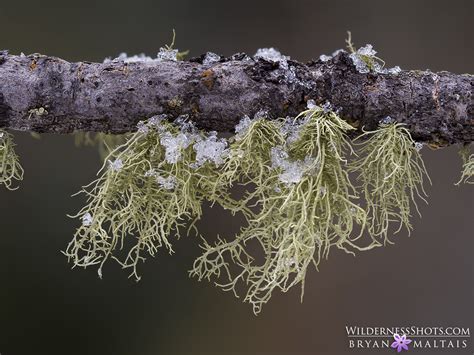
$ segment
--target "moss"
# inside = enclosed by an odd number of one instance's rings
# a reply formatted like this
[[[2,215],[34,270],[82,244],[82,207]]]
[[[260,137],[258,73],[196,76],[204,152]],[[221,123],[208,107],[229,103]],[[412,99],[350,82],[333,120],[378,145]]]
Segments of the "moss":
[[[14,190],[18,187],[13,186],[15,180],[20,182],[23,178],[24,171],[19,162],[19,159],[14,149],[15,146],[12,135],[4,130],[0,130],[0,184],[4,185],[7,189]]]
[[[358,173],[362,184],[361,188],[367,204],[367,210],[369,217],[369,231],[372,236],[379,238],[385,243],[389,241],[389,228],[392,223],[398,223],[397,234],[404,226],[409,232],[412,228],[410,222],[411,211],[409,204],[413,203],[418,213],[417,197],[426,202],[426,193],[423,187],[423,180],[430,180],[419,151],[420,145],[413,140],[409,132],[401,123],[382,123],[378,130],[362,134],[358,139],[361,140],[359,153],[361,157],[352,165],[352,170]]]

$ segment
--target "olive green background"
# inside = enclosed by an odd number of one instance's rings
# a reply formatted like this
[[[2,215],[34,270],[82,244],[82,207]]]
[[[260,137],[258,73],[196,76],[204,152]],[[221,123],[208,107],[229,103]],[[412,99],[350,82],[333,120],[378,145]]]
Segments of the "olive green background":
[[[375,353],[388,353],[393,350],[369,351],[348,349],[345,325],[396,326],[417,325],[474,327],[473,292],[473,186],[453,186],[460,174],[460,162],[456,147],[434,151],[423,149],[423,155],[432,179],[429,205],[421,205],[422,219],[413,216],[414,231],[410,237],[404,232],[394,237],[396,244],[353,257],[335,250],[318,271],[311,270],[307,276],[304,303],[299,302],[300,289],[285,294],[276,293],[259,317],[253,316],[250,306],[206,283],[187,278],[187,272],[199,251],[197,238],[184,237],[175,243],[175,255],[170,256],[163,252],[141,266],[142,281],[138,283],[126,278],[128,274],[112,263],[104,268],[104,280],[99,280],[95,270],[71,269],[62,253],[78,222],[65,216],[81,208],[82,199],[69,196],[94,178],[101,161],[93,148],[77,149],[70,136],[43,136],[41,140],[34,140],[27,134],[17,134],[18,152],[26,172],[20,189],[13,192],[0,190],[1,225],[0,250],[0,354],[5,355],[34,354],[161,354],[270,354],[275,355]],[[15,53],[38,52],[71,60],[99,61],[122,52],[155,54],[161,45],[170,42],[172,28],[177,29],[177,48],[190,50],[191,56],[211,51],[226,55],[241,51],[253,54],[258,47],[274,46],[294,58],[305,61],[344,46],[346,30],[351,29],[357,46],[371,42],[390,66],[399,65],[404,69],[446,70],[459,73],[473,72],[473,48],[472,43],[473,1],[231,1],[52,1],[10,1],[0,0],[0,47]],[[203,234],[230,237],[238,230],[240,222],[217,208],[207,209],[200,225]],[[431,351],[435,354],[473,354],[471,342],[467,350]]]

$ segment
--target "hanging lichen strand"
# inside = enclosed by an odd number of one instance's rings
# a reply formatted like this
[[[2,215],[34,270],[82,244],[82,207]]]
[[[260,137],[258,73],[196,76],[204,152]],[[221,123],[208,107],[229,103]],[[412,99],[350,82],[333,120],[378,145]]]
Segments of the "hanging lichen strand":
[[[172,247],[169,239],[174,234],[179,237],[179,229],[186,224],[190,224],[202,214],[201,207],[202,201],[208,193],[209,185],[215,178],[215,169],[210,165],[219,163],[218,159],[210,154],[208,150],[224,150],[226,143],[216,138],[213,134],[207,137],[195,131],[192,126],[184,124],[180,127],[163,121],[163,117],[154,117],[146,123],[141,123],[138,131],[129,138],[127,142],[111,152],[100,172],[101,176],[82,190],[88,197],[88,203],[76,216],[82,218],[82,223],[68,247],[65,253],[73,262],[75,266],[99,265],[99,276],[106,259],[113,258],[124,267],[133,269],[131,273],[138,281],[137,265],[140,260],[145,260],[143,254],[155,255],[157,249],[163,246],[171,253]],[[127,249],[125,256],[121,259],[117,256],[119,250]],[[208,149],[195,152],[196,147],[203,143]]]
[[[255,314],[261,311],[262,305],[268,301],[274,289],[285,291],[299,283],[303,286],[307,267],[312,263],[317,266],[321,258],[327,257],[332,245],[351,253],[355,250],[365,250],[380,244],[374,241],[366,245],[358,245],[359,233],[352,234],[354,224],[365,226],[366,212],[353,202],[356,198],[345,168],[347,162],[343,154],[352,152],[344,133],[353,128],[333,112],[315,106],[302,113],[294,120],[278,121],[268,121],[262,118],[251,121],[245,118],[245,127],[238,127],[238,132],[230,152],[241,152],[230,156],[223,168],[223,176],[231,177],[233,183],[242,177],[253,183],[255,187],[244,200],[246,204],[254,200],[258,210],[249,220],[248,225],[231,241],[221,240],[215,245],[204,244],[204,254],[195,261],[191,275],[209,279],[214,276],[218,279],[217,285],[226,290],[232,290],[238,295],[239,281],[246,286],[245,301],[252,303]],[[258,258],[254,254],[263,254],[263,258]]]
[[[367,206],[367,210],[369,218],[368,231],[374,237],[382,239],[384,243],[389,242],[388,233],[392,222],[399,225],[394,233],[398,232],[404,227],[410,232],[412,228],[410,222],[410,206],[412,202],[420,215],[416,201],[418,197],[426,202],[425,197],[427,197],[423,187],[423,180],[429,178],[419,152],[423,145],[413,141],[408,130],[388,117],[381,121],[379,129],[374,132],[367,132],[358,137],[362,142],[358,144],[361,148],[359,152],[360,157],[352,166],[352,170],[359,173],[359,177],[362,183],[362,190]]]
[[[182,116],[169,124],[169,117],[156,116],[138,125],[138,131],[130,136],[127,141],[109,154],[97,180],[83,189],[88,198],[88,204],[75,216],[83,221],[65,252],[75,266],[98,265],[99,276],[106,259],[115,259],[125,268],[131,268],[131,275],[138,279],[137,264],[148,255],[154,256],[161,246],[172,252],[170,238],[187,233],[202,214],[201,205],[204,200],[220,205],[233,213],[241,212],[248,222],[236,236],[221,238],[213,244],[203,235],[203,253],[195,261],[189,275],[213,281],[221,288],[245,295],[244,300],[252,304],[254,313],[258,313],[276,288],[284,292],[299,283],[303,290],[307,268],[312,263],[316,268],[334,247],[351,254],[383,245],[387,238],[388,224],[394,220],[408,227],[409,203],[424,194],[422,186],[425,170],[416,146],[407,130],[400,124],[384,121],[376,132],[365,132],[361,140],[361,156],[351,166],[348,160],[354,153],[346,134],[354,128],[332,111],[329,103],[320,108],[310,99],[307,110],[294,118],[268,120],[265,112],[260,112],[252,119],[244,117],[236,128],[236,134],[228,142],[213,132],[207,134],[199,131]],[[359,172],[362,181],[361,198],[349,178],[350,169]],[[230,190],[236,183],[245,187],[247,193],[237,201],[231,197]]]
[[[466,145],[461,148],[460,153],[463,163],[462,172],[460,180],[455,184],[458,185],[463,182],[463,183],[470,184],[474,184],[474,154],[470,153],[470,145]]]
[[[0,185],[4,185],[8,190],[14,190],[19,187],[13,187],[14,180],[19,181],[23,180],[23,175],[24,171],[19,162],[19,159],[17,155],[14,150],[15,145],[13,141],[13,137],[7,132],[0,129]]]

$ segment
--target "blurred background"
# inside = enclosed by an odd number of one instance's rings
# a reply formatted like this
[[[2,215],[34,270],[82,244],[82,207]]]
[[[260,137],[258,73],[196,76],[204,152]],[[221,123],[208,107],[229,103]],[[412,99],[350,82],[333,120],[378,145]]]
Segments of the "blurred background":
[[[0,189],[1,228],[0,247],[0,351],[1,355],[40,354],[250,354],[294,355],[318,354],[383,353],[393,350],[349,350],[345,325],[376,326],[461,326],[474,328],[473,186],[453,186],[460,174],[461,162],[455,147],[434,151],[422,150],[433,184],[429,189],[429,205],[421,205],[422,219],[413,216],[414,231],[409,238],[405,231],[394,237],[395,245],[361,254],[355,257],[336,251],[320,265],[320,272],[312,270],[307,274],[304,303],[300,304],[298,287],[286,294],[276,293],[257,318],[249,305],[207,283],[189,279],[187,273],[199,251],[197,238],[184,237],[174,243],[176,255],[161,253],[141,266],[142,279],[139,283],[127,278],[128,274],[112,263],[104,267],[104,279],[100,281],[94,268],[72,270],[61,252],[72,237],[78,222],[67,217],[82,207],[82,199],[69,197],[93,179],[101,163],[95,148],[76,148],[72,137],[45,135],[37,141],[26,134],[16,134],[17,149],[26,172],[20,189],[13,192]],[[347,29],[357,46],[372,43],[389,67],[398,65],[405,69],[445,70],[460,73],[474,73],[472,37],[474,1],[318,1],[284,0],[262,1],[155,1],[102,1],[26,0],[0,2],[0,47],[16,54],[38,52],[74,61],[99,61],[122,52],[155,55],[161,45],[170,43],[172,28],[177,30],[176,47],[196,56],[209,50],[225,55],[243,51],[252,54],[260,47],[274,46],[293,58],[304,61],[343,47]],[[231,237],[239,228],[239,221],[218,208],[207,209],[200,226],[203,234]],[[473,353],[472,343],[464,350],[431,350],[435,354]]]

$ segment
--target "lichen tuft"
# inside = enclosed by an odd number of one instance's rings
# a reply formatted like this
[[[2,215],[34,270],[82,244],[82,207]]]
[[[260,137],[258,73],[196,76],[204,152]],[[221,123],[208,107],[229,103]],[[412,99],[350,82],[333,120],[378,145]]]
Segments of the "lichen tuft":
[[[24,171],[22,167],[19,162],[19,158],[14,149],[15,146],[12,135],[4,130],[0,130],[0,185],[4,185],[8,190],[14,190],[19,187],[13,187],[14,180],[21,181],[23,178]]]

